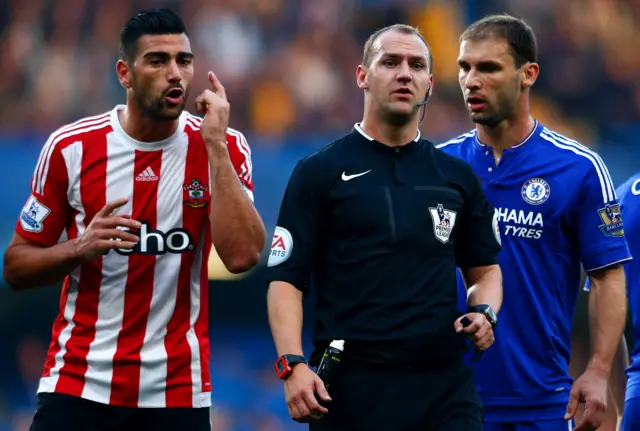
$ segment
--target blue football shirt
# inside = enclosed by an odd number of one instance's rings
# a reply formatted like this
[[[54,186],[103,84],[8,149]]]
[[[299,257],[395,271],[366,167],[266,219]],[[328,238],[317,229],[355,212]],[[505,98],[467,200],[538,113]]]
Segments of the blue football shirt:
[[[568,369],[570,357],[571,329],[581,278],[581,270],[591,271],[629,260],[631,256],[624,234],[616,192],[605,164],[595,152],[545,127],[536,121],[531,133],[519,144],[505,151],[497,166],[491,148],[479,142],[476,129],[436,147],[469,163],[481,180],[486,196],[496,209],[503,247],[498,259],[503,275],[504,296],[494,345],[487,350],[480,361],[472,364],[476,372],[477,385],[485,406],[485,422],[513,422],[563,418],[572,382]],[[466,298],[466,289],[459,278],[460,298]]]
[[[627,285],[627,292],[629,303],[629,307],[632,317],[633,329],[634,349],[631,354],[631,363],[627,370],[628,381],[625,396],[627,400],[640,397],[640,258],[640,211],[640,173],[637,173],[618,188],[617,192],[620,202],[622,217],[625,223],[625,234],[631,253],[636,258],[625,266],[625,273]],[[589,280],[587,280],[586,289],[589,289]]]

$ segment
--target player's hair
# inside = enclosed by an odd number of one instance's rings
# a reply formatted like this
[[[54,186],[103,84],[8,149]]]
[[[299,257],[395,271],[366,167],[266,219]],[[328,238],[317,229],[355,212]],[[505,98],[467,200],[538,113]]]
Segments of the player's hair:
[[[475,41],[482,40],[493,37],[504,38],[508,42],[511,55],[514,59],[516,67],[519,68],[527,62],[537,62],[538,54],[536,37],[531,27],[523,20],[507,14],[500,14],[485,17],[471,24],[463,33],[460,38],[460,42],[467,41]]]
[[[137,53],[137,43],[140,38],[145,35],[184,34],[188,35],[185,24],[177,14],[168,8],[156,8],[142,11],[137,14],[127,21],[120,33],[120,41],[119,52],[120,58],[126,61],[132,61],[135,57]]]
[[[425,45],[427,49],[428,58],[428,62],[427,66],[430,72],[432,72],[433,62],[430,46],[418,28],[404,24],[395,24],[380,29],[375,32],[369,37],[365,43],[363,52],[362,65],[368,67],[370,64],[375,54],[374,42],[384,33],[391,31],[396,31],[405,34],[418,36]]]

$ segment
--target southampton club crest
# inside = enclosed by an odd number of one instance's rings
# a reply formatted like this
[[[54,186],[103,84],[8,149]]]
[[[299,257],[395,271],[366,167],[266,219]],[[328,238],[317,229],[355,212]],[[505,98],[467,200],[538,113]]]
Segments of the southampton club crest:
[[[208,186],[206,184],[202,184],[199,179],[192,179],[191,182],[184,185],[184,191],[187,192],[186,197],[184,204],[190,207],[195,208],[203,208],[208,205],[208,201],[205,200],[205,194],[208,190]]]
[[[448,243],[450,236],[455,224],[457,212],[445,209],[442,204],[437,204],[437,208],[430,207],[429,209],[433,222],[434,233],[437,239],[443,243]]]

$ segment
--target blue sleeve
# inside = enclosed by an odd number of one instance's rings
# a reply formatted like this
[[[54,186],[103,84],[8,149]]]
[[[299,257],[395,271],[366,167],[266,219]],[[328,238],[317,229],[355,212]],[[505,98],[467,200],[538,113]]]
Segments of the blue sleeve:
[[[622,217],[622,210],[607,170],[601,159],[597,158],[584,178],[581,185],[578,198],[577,221],[580,259],[586,272],[599,269],[629,260],[631,256],[624,234],[624,229]]]

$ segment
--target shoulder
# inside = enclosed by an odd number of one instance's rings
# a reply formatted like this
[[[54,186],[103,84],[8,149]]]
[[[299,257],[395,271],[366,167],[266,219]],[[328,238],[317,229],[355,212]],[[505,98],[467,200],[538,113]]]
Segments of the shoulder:
[[[575,179],[574,183],[580,188],[586,185],[588,189],[595,188],[601,190],[603,202],[609,202],[615,200],[615,189],[608,170],[604,162],[598,153],[575,140],[562,135],[544,126],[539,136],[541,142],[546,145],[548,151],[552,151],[557,153],[556,157],[549,158],[550,163],[555,163],[558,169]]]
[[[599,172],[606,169],[603,161],[597,152],[589,148],[578,141],[565,136],[546,127],[542,127],[539,137],[540,142],[546,146],[547,150],[555,152],[560,156],[562,160],[566,161],[574,165],[580,166],[586,170],[595,170]]]
[[[249,157],[251,152],[250,147],[245,136],[241,131],[228,127],[226,133],[227,143],[230,147],[238,150],[247,157]],[[200,137],[199,131],[203,118],[184,110],[185,120],[185,131],[193,137]]]
[[[476,175],[472,168],[465,159],[463,150],[466,146],[466,141],[470,139],[475,139],[474,131],[468,134],[462,135],[458,138],[456,138],[439,145],[429,144],[434,146],[433,155],[436,168],[440,171],[442,177],[451,182],[457,182],[464,186],[469,186],[475,184],[476,180]]]
[[[640,172],[632,176],[628,179],[621,185],[617,189],[617,194],[620,199],[624,201],[627,196],[640,196]]]
[[[112,112],[108,111],[98,115],[83,118],[71,123],[63,125],[50,134],[43,148],[46,152],[51,153],[55,150],[60,151],[75,142],[87,140],[87,138],[101,136],[105,135],[112,130],[111,119]]]
[[[446,153],[451,154],[458,153],[464,148],[471,142],[475,139],[477,133],[476,129],[472,129],[472,130],[446,141],[435,145],[435,148]]]
[[[344,155],[351,152],[350,148],[351,146],[349,141],[350,135],[345,135],[327,144],[301,159],[298,164],[307,168],[326,171],[332,167],[336,167],[337,170],[339,162],[344,161]]]

